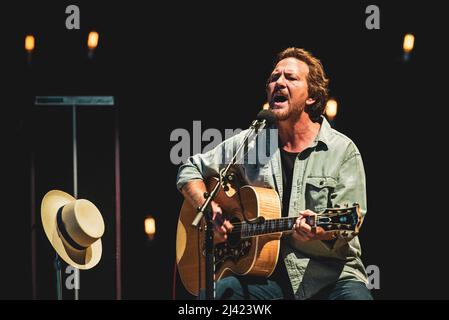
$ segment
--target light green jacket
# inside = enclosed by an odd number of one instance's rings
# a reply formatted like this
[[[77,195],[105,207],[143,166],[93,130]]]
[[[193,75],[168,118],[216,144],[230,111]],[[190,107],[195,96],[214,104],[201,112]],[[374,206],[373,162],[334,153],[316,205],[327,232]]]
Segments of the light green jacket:
[[[363,217],[367,211],[365,176],[361,155],[354,143],[347,137],[332,128],[323,116],[319,133],[311,146],[299,154],[295,161],[290,200],[289,216],[298,216],[299,211],[309,209],[315,212],[320,212],[327,208],[341,205],[359,203]],[[306,299],[311,297],[321,289],[339,280],[355,280],[367,283],[367,276],[361,258],[361,248],[358,237],[338,237],[336,241],[328,242],[318,240],[300,242],[288,236],[283,238],[281,251],[296,299]],[[191,179],[204,179],[210,176],[217,176],[219,170],[225,166],[223,154],[231,154],[243,139],[248,130],[245,130],[225,141],[210,151],[190,157],[179,169],[177,180],[178,190]],[[260,161],[258,157],[254,165],[252,161],[242,161],[236,167],[247,183],[256,186],[274,188],[282,199],[283,189],[281,159],[276,139],[266,139],[267,144],[276,140],[276,147],[266,161]],[[248,150],[260,146],[262,139],[249,144]],[[270,135],[265,130],[260,136],[265,138]]]

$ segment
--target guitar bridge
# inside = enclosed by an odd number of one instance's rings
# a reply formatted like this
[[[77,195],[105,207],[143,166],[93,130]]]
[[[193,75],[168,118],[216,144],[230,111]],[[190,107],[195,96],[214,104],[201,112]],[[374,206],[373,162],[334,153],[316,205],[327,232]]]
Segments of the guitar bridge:
[[[252,244],[251,240],[242,240],[235,246],[230,246],[228,242],[224,242],[216,245],[214,249],[215,266],[217,269],[220,268],[221,264],[230,259],[237,265],[239,259],[249,254],[250,249]]]

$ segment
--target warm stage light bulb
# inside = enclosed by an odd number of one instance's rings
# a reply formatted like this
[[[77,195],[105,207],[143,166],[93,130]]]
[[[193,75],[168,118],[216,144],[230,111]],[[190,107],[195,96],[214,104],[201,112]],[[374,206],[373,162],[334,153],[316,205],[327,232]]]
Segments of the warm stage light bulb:
[[[88,46],[90,50],[94,49],[98,46],[99,36],[98,32],[93,31],[89,33],[88,38]]]
[[[337,102],[333,99],[329,99],[326,105],[325,113],[330,120],[334,119],[337,114],[338,106]]]
[[[26,51],[30,52],[34,50],[35,46],[35,40],[34,36],[30,35],[27,35],[25,38],[25,47]]]

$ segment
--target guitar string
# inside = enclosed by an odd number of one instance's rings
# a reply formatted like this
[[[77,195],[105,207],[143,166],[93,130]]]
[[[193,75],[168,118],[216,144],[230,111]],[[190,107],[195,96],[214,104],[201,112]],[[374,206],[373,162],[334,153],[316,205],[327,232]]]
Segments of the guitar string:
[[[233,224],[233,228],[230,233],[239,233],[252,235],[256,235],[259,233],[263,234],[266,230],[271,231],[270,233],[286,232],[290,231],[294,224],[294,220],[298,217],[281,217],[283,218],[271,219],[261,224],[244,222],[237,222]],[[350,229],[351,224],[338,223],[341,225],[343,225]],[[316,223],[319,224],[319,216]]]
[[[257,225],[254,227],[248,227],[253,225],[247,223],[247,222],[236,223],[235,222],[234,227],[231,231],[231,233],[236,233],[241,231],[245,229],[245,226],[248,226],[245,231],[250,233],[253,232],[257,232],[269,230],[271,229],[273,233],[277,231],[273,231],[279,229],[286,229],[283,231],[289,231],[290,227],[289,224],[293,224],[293,219],[289,221],[288,218],[286,219],[280,220],[280,223],[274,222],[276,223],[271,223],[267,224],[266,223],[264,227]],[[276,232],[280,232],[283,230],[280,230]],[[286,221],[287,223],[284,222]]]
[[[247,229],[249,229],[253,228],[257,231],[263,231],[267,229],[273,229],[282,228],[280,229],[288,228],[284,231],[289,231],[290,227],[289,224],[294,224],[294,220],[298,218],[296,217],[285,217],[281,218],[269,220],[268,221],[270,222],[264,222],[265,227],[259,226],[261,225],[256,225],[256,227],[247,227]],[[233,224],[234,227],[231,232],[238,232],[242,230],[246,226],[251,226],[255,225],[247,222],[237,222]],[[245,230],[249,232],[254,232],[254,230]]]
[[[289,220],[284,220],[284,221],[280,221],[280,223],[270,223],[270,225],[265,224],[264,228],[263,226],[258,225],[254,227],[249,227],[253,225],[246,222],[242,222],[233,224],[234,226],[230,233],[236,233],[241,231],[244,230],[244,232],[251,233],[263,232],[271,229],[271,233],[275,233],[279,232],[290,231],[294,223],[291,221],[288,223],[283,222]],[[352,224],[344,223],[337,223],[342,226],[347,226],[345,227],[350,228]],[[248,226],[245,231],[245,226]],[[290,227],[289,224],[293,224]],[[277,229],[282,229],[280,230]]]

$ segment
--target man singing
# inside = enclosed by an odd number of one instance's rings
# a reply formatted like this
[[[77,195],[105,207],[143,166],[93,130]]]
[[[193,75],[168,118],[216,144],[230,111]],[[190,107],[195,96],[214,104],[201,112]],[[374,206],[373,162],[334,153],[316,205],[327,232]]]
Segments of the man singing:
[[[366,213],[366,192],[364,168],[359,150],[349,138],[333,129],[322,115],[327,101],[328,81],[320,61],[307,51],[297,48],[288,48],[279,54],[273,70],[268,78],[266,89],[270,109],[275,116],[279,147],[271,156],[267,164],[258,166],[244,163],[237,165],[241,174],[248,184],[276,189],[282,201],[282,216],[297,217],[293,233],[282,237],[280,255],[275,271],[267,278],[234,275],[223,278],[216,285],[216,298],[224,299],[373,299],[366,286],[367,276],[361,258],[361,247],[357,236],[325,231],[321,227],[313,228],[306,222],[306,218],[327,208],[359,203],[363,217]],[[217,176],[219,171],[225,165],[220,162],[223,149],[243,140],[245,130],[206,153],[192,156],[179,169],[177,187],[194,208],[203,205],[206,188],[204,180],[211,176]],[[234,227],[225,218],[223,223],[216,223],[215,236],[217,241],[226,241],[228,232]],[[212,209],[215,219],[222,214],[220,206],[212,201]],[[204,291],[199,295],[204,298]]]

